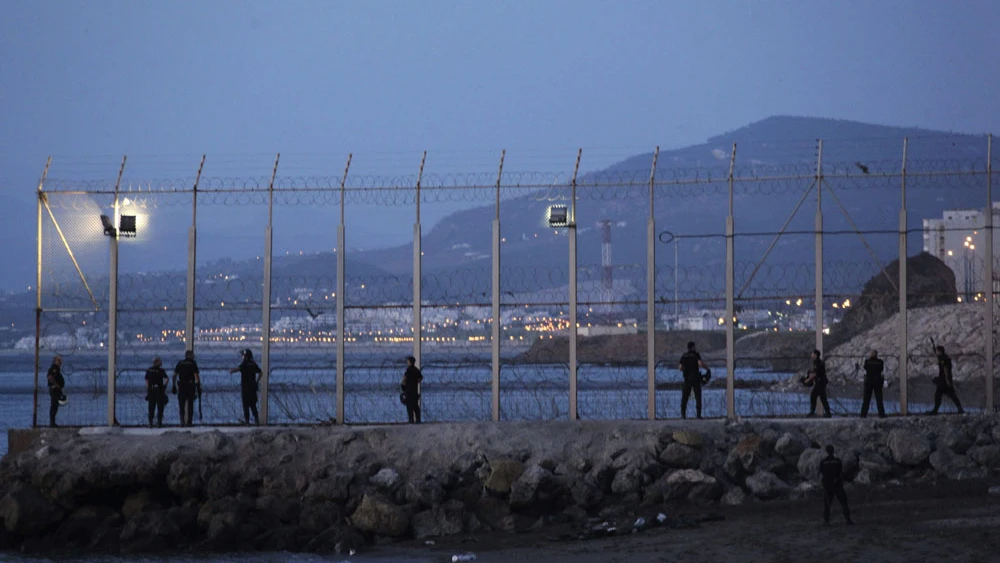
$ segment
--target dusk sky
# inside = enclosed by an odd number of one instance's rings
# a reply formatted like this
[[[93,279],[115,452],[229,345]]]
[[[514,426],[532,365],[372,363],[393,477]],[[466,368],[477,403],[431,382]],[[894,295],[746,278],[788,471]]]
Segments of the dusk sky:
[[[571,167],[577,147],[584,147],[584,169],[595,169],[656,146],[683,147],[774,114],[815,116],[970,133],[1000,132],[1000,73],[997,69],[996,23],[1000,20],[1000,3],[986,0],[690,1],[290,1],[274,2],[114,1],[87,2],[5,1],[0,22],[0,193],[9,206],[1,236],[4,261],[16,265],[0,278],[0,289],[30,285],[34,268],[34,232],[12,216],[34,223],[36,184],[47,155],[53,155],[55,177],[114,177],[122,153],[138,167],[129,171],[154,177],[191,177],[203,152],[213,173],[233,176],[267,174],[279,150],[291,173],[338,175],[350,151],[360,172],[415,174],[423,149],[440,170],[475,171],[494,169],[499,150],[506,147],[514,169],[562,169]]]

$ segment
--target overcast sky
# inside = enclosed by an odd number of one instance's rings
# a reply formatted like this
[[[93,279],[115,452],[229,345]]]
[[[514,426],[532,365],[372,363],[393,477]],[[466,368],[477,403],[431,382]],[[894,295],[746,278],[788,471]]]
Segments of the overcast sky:
[[[681,147],[775,114],[829,117],[970,133],[1000,132],[1000,76],[997,65],[1000,2],[983,0],[633,1],[289,1],[257,2],[191,1],[127,1],[71,2],[8,0],[0,17],[0,194],[11,206],[0,232],[4,262],[33,262],[33,232],[10,222],[10,212],[34,219],[34,190],[46,156],[54,155],[54,176],[114,176],[120,155],[128,153],[136,174],[190,176],[203,152],[217,175],[258,175],[270,173],[274,153],[281,151],[290,172],[339,175],[346,153],[353,151],[359,171],[415,174],[422,149],[440,170],[489,170],[501,148],[507,148],[514,167],[533,169],[571,168],[577,147],[585,147],[585,168],[594,169],[655,146]],[[0,288],[21,286],[21,277],[0,276]]]

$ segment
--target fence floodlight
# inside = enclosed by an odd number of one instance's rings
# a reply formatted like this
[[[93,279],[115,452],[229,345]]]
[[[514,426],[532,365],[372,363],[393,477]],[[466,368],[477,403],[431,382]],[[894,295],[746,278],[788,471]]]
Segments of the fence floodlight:
[[[568,226],[568,208],[564,205],[554,205],[547,208],[546,217],[549,227],[563,227]]]
[[[121,215],[119,223],[119,230],[121,235],[127,237],[136,237],[136,216],[132,215]]]
[[[116,236],[116,230],[110,218],[106,215],[101,214],[100,218],[103,226],[105,236]]]

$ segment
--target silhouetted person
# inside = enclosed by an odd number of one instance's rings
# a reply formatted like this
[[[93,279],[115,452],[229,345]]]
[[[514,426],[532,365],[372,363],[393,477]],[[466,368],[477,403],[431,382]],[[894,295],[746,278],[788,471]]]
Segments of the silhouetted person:
[[[258,364],[254,361],[251,349],[245,349],[242,354],[242,363],[236,368],[231,369],[229,373],[234,373],[238,371],[241,373],[241,395],[245,424],[249,424],[251,412],[253,416],[255,424],[259,424],[259,419],[257,407],[259,382],[262,375],[262,371]]]
[[[834,455],[834,449],[833,445],[826,445],[827,456],[820,463],[821,482],[824,489],[824,523],[829,526],[830,518],[830,510],[833,498],[836,497],[842,508],[845,521],[848,525],[853,524],[850,515],[847,497],[844,489],[843,466],[841,460]]]
[[[420,369],[415,366],[415,358],[411,356],[406,357],[407,367],[401,382],[401,389],[405,396],[405,403],[407,411],[408,421],[411,423],[421,423],[420,390],[420,384],[423,378]]]
[[[145,374],[145,380],[147,393],[146,398],[148,405],[148,421],[149,427],[153,427],[154,414],[156,416],[157,426],[162,426],[163,414],[168,398],[166,391],[166,386],[169,381],[169,376],[162,368],[162,361],[159,357],[155,357],[152,366],[148,368]]]
[[[863,367],[865,374],[864,380],[863,401],[861,411],[861,417],[865,418],[869,412],[870,400],[874,393],[878,414],[880,418],[884,418],[885,414],[883,401],[884,371],[884,363],[881,359],[877,357],[877,351],[872,349],[869,356],[864,362]]]
[[[700,355],[696,350],[696,346],[694,342],[687,342],[687,350],[681,357],[679,361],[679,369],[681,370],[683,379],[681,402],[681,416],[686,419],[686,411],[689,398],[692,391],[694,392],[696,407],[696,415],[698,419],[702,419],[702,396],[700,367],[706,367],[702,360]]]
[[[825,364],[821,357],[821,353],[817,348],[812,353],[812,366],[808,373],[804,383],[808,385],[812,383],[813,387],[810,397],[810,411],[808,416],[815,416],[816,412],[817,399],[821,401],[824,412],[824,417],[832,417],[827,396],[827,387],[828,381],[826,373]]]
[[[199,372],[197,364],[194,359],[194,353],[191,349],[185,352],[185,358],[177,363],[175,367],[173,381],[173,392],[178,395],[179,411],[180,422],[181,426],[191,426],[193,422],[194,401],[196,394],[200,396],[201,389]]]
[[[934,380],[936,387],[934,398],[934,408],[928,413],[933,415],[938,413],[942,400],[942,396],[948,396],[956,406],[957,410],[960,414],[964,412],[963,408],[954,387],[952,362],[950,357],[945,352],[944,346],[935,346],[935,352],[938,360],[939,374]]]
[[[60,355],[55,355],[51,365],[47,373],[47,384],[50,397],[49,422],[51,427],[56,427],[56,417],[60,404],[60,400],[64,398],[63,391],[65,381],[61,371],[62,359]]]

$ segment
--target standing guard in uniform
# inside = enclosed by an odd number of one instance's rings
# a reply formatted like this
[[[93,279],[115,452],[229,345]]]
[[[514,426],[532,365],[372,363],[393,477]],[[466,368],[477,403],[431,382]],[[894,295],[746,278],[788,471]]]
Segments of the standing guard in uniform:
[[[863,418],[867,417],[868,412],[872,395],[874,394],[879,418],[885,418],[885,414],[883,401],[884,371],[884,362],[879,358],[875,349],[872,349],[868,357],[863,364],[863,368],[865,372],[861,416]]]
[[[191,426],[193,422],[194,399],[201,394],[200,376],[197,364],[194,359],[194,354],[193,350],[186,350],[185,358],[176,364],[174,372],[172,392],[178,395],[179,413],[181,426]]]
[[[824,525],[830,525],[830,510],[833,498],[837,499],[841,506],[846,524],[852,525],[847,497],[844,488],[843,465],[840,459],[834,455],[834,449],[833,445],[826,445],[827,456],[820,463],[821,482],[824,489]]]
[[[698,368],[707,368],[696,349],[695,343],[692,341],[687,343],[687,350],[681,357],[679,361],[679,369],[681,370],[683,379],[681,402],[681,417],[686,420],[686,411],[689,398],[692,391],[694,392],[696,407],[696,415],[698,419],[702,419],[702,376]]]
[[[241,372],[241,397],[245,424],[249,424],[251,412],[253,416],[255,425],[259,425],[259,419],[257,406],[258,402],[258,391],[260,379],[262,375],[262,371],[258,364],[254,361],[251,349],[245,349],[242,353],[242,361],[239,366],[230,370],[230,373]]]
[[[415,365],[416,360],[413,356],[406,357],[407,367],[401,382],[401,390],[404,397],[409,423],[421,423],[421,412],[419,388],[423,378],[421,370]]]
[[[65,381],[61,372],[62,358],[60,355],[55,355],[51,365],[47,373],[47,382],[50,398],[50,402],[49,419],[51,427],[56,427],[56,416],[60,405],[65,399],[63,392]]]
[[[146,392],[146,400],[148,403],[148,423],[150,428],[153,428],[154,413],[156,416],[157,426],[162,427],[163,416],[164,408],[168,401],[168,396],[166,392],[166,386],[169,380],[169,376],[162,367],[162,360],[158,357],[154,357],[152,366],[148,368],[145,374]]]
[[[827,387],[828,381],[824,361],[821,357],[821,353],[817,348],[812,353],[812,366],[803,382],[804,384],[814,386],[810,396],[810,411],[808,416],[813,417],[816,413],[817,400],[821,401],[824,413],[822,414],[828,418],[832,416],[827,396]]]

